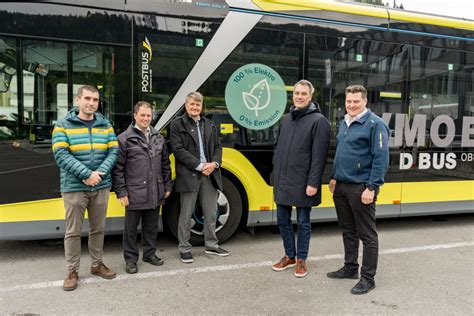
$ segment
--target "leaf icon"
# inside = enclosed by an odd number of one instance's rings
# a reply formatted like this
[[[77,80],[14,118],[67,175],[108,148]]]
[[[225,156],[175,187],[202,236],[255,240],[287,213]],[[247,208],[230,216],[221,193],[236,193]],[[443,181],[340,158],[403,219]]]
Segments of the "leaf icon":
[[[263,79],[254,85],[254,86],[250,92],[252,95],[259,99],[259,105],[258,109],[260,110],[264,109],[269,105],[270,101],[270,92],[269,85],[266,79]]]
[[[266,79],[263,79],[255,84],[252,88],[250,93],[244,92],[242,94],[245,106],[250,110],[254,110],[257,117],[258,117],[258,110],[264,109],[269,105],[270,101],[270,91],[268,83]]]
[[[245,106],[250,110],[255,110],[255,113],[257,117],[258,115],[258,108],[259,102],[258,98],[249,93],[246,92],[242,92],[242,94]]]

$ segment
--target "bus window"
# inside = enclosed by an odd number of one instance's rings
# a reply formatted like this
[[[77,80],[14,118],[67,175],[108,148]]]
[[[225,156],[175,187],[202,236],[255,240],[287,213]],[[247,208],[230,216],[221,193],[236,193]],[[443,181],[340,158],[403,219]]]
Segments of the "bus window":
[[[76,44],[72,46],[73,82],[72,95],[75,96],[78,88],[85,84],[97,87],[100,93],[99,112],[112,122],[114,122],[114,128],[117,134],[125,130],[131,122],[132,113],[131,97],[128,76],[130,59],[127,48],[94,45]]]
[[[202,53],[203,47],[196,47],[196,36],[198,36],[206,41],[208,36],[205,31],[196,35],[180,34],[179,32],[174,32],[166,28],[167,23],[181,25],[182,19],[167,18],[165,23],[160,23],[156,26],[159,30],[154,29],[149,26],[144,26],[137,22],[139,49],[136,62],[139,68],[137,73],[135,98],[137,100],[144,100],[150,102],[156,110],[161,110],[165,109],[167,105],[192,68],[200,54]],[[143,49],[143,43],[150,47],[151,54]],[[142,59],[142,53],[146,53],[148,58]],[[141,21],[140,16],[136,15],[136,21]],[[205,107],[210,103],[205,99]],[[151,69],[154,71],[147,71]]]
[[[411,85],[408,123],[413,130],[413,122],[417,120],[423,123],[424,133],[424,139],[418,139],[418,133],[416,140],[407,144],[406,152],[413,157],[416,168],[406,171],[408,181],[416,181],[421,171],[432,180],[441,180],[472,179],[472,162],[457,159],[456,166],[453,170],[446,167],[447,162],[445,157],[449,153],[455,153],[458,158],[466,151],[461,148],[462,116],[473,114],[465,112],[469,107],[465,97],[468,93],[470,81],[463,70],[462,60],[463,58],[460,52],[437,48],[419,47],[412,47]],[[442,124],[432,129],[432,124],[441,116],[448,117],[453,126]],[[433,137],[452,140],[447,146],[437,146],[433,141]],[[427,158],[425,162],[419,161],[420,153],[425,157],[430,156],[429,163]]]
[[[57,89],[59,84],[67,84],[67,44],[59,43],[48,41],[41,41],[25,40],[23,43],[24,51],[23,62],[26,66],[23,70],[23,99],[24,123],[30,126],[30,142],[35,143],[50,143],[52,127],[58,119],[58,108],[67,109],[66,98],[58,98],[58,93]]]
[[[10,139],[14,138],[17,131],[18,110],[17,105],[17,80],[16,61],[17,57],[15,47],[16,45],[15,40],[6,38],[0,38],[0,140]]]
[[[206,107],[212,111],[228,112],[224,105],[226,83],[234,71],[245,64],[260,63],[273,68],[282,78],[286,86],[292,87],[301,77],[302,73],[301,67],[304,43],[304,34],[256,28],[252,30],[230,55],[209,78],[199,90],[206,96],[223,102],[208,103]],[[278,129],[277,124],[262,130],[253,130],[242,127],[232,119],[233,126],[238,126],[241,132],[233,138],[236,142],[225,146],[236,148],[252,163],[267,184],[270,184],[270,176],[272,169],[273,148],[276,133]],[[285,110],[286,113],[292,103],[292,94],[288,93],[288,105]]]

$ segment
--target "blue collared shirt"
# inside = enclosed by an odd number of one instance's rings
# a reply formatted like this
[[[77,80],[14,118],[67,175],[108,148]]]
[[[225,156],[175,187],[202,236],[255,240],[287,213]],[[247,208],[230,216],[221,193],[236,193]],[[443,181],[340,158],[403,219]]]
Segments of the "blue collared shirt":
[[[202,171],[202,169],[204,165],[207,161],[205,155],[203,141],[201,133],[200,124],[200,119],[199,119],[195,121],[196,123],[196,127],[198,134],[199,149],[200,155],[200,160],[201,162],[196,168],[197,171]]]

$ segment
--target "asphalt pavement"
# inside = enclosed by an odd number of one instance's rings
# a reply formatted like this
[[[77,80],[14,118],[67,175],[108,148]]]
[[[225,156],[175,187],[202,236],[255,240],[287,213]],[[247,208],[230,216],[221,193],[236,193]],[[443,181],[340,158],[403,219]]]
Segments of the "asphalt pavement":
[[[343,250],[342,239],[336,223],[323,223],[313,225],[308,264],[308,275],[301,279],[295,277],[292,270],[277,272],[271,271],[271,265],[283,256],[282,241],[275,227],[257,227],[253,235],[244,228],[222,246],[231,252],[230,257],[219,257],[205,254],[203,246],[193,248],[194,264],[180,263],[176,239],[166,234],[159,234],[157,254],[166,262],[159,268],[140,261],[138,274],[130,275],[125,273],[120,236],[106,236],[104,262],[119,274],[115,280],[106,280],[90,275],[90,261],[87,251],[87,239],[83,239],[79,287],[73,292],[62,291],[62,281],[66,274],[62,240],[28,241],[0,241],[0,314],[125,314],[187,315],[246,314],[369,314],[474,315],[474,215],[445,216],[379,220],[378,225],[380,244],[379,264],[376,279],[376,289],[365,295],[351,295],[350,290],[357,280],[335,280],[326,278],[326,273],[340,268],[343,263]]]

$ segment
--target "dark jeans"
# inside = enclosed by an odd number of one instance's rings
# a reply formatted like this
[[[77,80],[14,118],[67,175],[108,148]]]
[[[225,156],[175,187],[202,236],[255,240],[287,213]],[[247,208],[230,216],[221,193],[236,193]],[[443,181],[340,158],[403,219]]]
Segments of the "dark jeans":
[[[295,247],[295,236],[291,220],[292,207],[283,205],[277,204],[277,219],[280,232],[282,237],[286,255],[292,259],[296,257],[300,259],[307,260],[308,252],[311,234],[311,228],[310,217],[311,207],[296,207],[298,228],[297,237],[297,247]]]
[[[148,210],[127,210],[125,214],[125,225],[123,235],[123,242],[124,258],[126,263],[135,263],[138,261],[139,253],[137,243],[137,229],[141,219],[142,226],[141,237],[143,249],[143,258],[149,258],[156,254],[156,242],[158,231],[158,217],[159,219],[158,211],[154,209],[150,209]]]
[[[376,229],[376,225],[375,214],[376,210],[375,201],[369,205],[361,203],[361,196],[365,188],[364,184],[348,183],[337,182],[333,197],[337,214],[339,226],[342,231],[345,254],[345,266],[349,269],[357,272],[359,267],[358,260],[359,239],[363,244],[363,255],[361,273],[361,277],[368,279],[373,281],[376,273],[378,257],[378,235]]]

